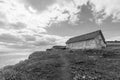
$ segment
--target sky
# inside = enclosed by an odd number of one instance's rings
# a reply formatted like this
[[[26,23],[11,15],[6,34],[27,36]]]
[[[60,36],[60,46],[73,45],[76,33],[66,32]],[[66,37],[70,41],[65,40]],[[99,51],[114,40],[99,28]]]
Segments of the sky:
[[[6,65],[12,65],[22,60],[27,59],[27,58],[31,52],[44,50],[53,46],[54,45],[65,45],[65,42],[71,37],[80,35],[98,30],[102,30],[103,33],[106,40],[120,40],[120,0],[0,0],[0,67],[2,67]]]

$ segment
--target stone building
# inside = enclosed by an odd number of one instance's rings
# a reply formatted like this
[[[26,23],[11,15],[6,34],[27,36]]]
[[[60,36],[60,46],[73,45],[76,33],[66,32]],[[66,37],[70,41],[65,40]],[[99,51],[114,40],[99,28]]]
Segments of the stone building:
[[[120,41],[106,41],[107,45],[107,48],[110,49],[120,49]]]
[[[101,30],[97,30],[99,31],[96,31],[86,34],[79,36],[74,37],[69,39],[66,43],[66,47],[70,49],[101,49],[106,47],[106,44],[105,39],[103,35]]]

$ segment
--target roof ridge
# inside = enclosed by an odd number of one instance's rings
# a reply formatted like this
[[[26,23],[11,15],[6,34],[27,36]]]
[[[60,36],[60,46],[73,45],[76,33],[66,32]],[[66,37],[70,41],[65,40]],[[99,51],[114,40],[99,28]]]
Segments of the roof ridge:
[[[95,31],[85,34],[78,36],[73,37],[69,39],[66,43],[70,43],[75,42],[86,40],[95,38],[97,35],[101,34],[103,38],[104,38],[102,34],[102,31],[100,30],[96,30],[98,31]]]
[[[94,31],[84,34],[77,36],[73,37],[73,38],[82,36],[94,33],[99,32],[102,30],[97,30],[95,31]]]

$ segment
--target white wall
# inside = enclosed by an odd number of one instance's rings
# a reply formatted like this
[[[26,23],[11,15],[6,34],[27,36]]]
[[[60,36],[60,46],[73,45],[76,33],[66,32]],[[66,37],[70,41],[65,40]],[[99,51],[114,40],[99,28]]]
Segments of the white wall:
[[[103,40],[100,34],[99,36],[98,36],[94,39],[83,41],[71,43],[66,45],[67,48],[74,49],[101,49],[102,47],[106,47],[106,45]]]
[[[67,47],[71,49],[93,49],[97,47],[95,39],[91,40],[90,40],[78,42],[67,44]]]
[[[98,48],[106,47],[106,45],[103,40],[100,34],[99,36],[98,36],[95,38],[96,42]]]

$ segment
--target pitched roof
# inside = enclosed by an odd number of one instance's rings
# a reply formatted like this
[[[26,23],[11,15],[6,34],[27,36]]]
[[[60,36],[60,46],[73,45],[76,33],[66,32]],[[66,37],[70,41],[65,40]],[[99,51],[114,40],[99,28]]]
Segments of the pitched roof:
[[[105,39],[103,35],[101,30],[97,30],[99,31],[96,31],[86,34],[74,37],[69,39],[66,43],[67,44],[76,42],[83,41],[87,40],[94,39],[96,36],[101,35],[104,42],[104,44],[105,42],[106,44]]]

